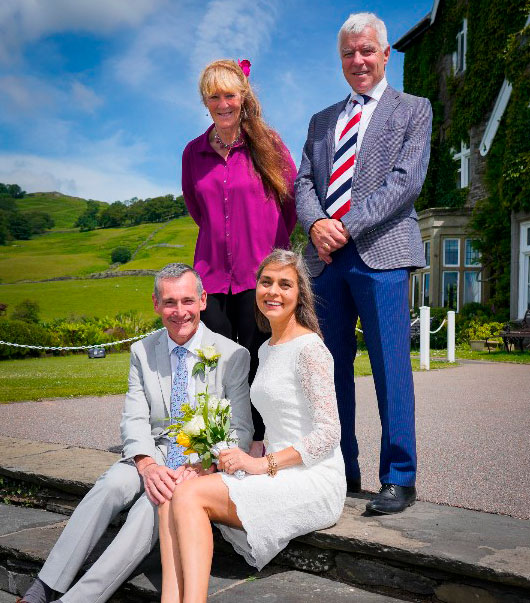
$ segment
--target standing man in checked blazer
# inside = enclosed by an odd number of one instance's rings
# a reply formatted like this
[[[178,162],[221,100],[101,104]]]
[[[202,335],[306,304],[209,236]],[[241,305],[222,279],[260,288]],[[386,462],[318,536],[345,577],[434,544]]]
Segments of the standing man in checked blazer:
[[[355,324],[360,317],[373,371],[382,428],[379,475],[382,486],[380,492],[366,505],[369,512],[398,513],[415,502],[416,459],[413,382],[410,361],[410,324],[408,298],[409,270],[426,265],[414,204],[422,188],[429,160],[432,111],[428,100],[398,92],[386,84],[385,69],[390,53],[385,24],[372,13],[358,13],[350,16],[339,31],[338,42],[343,74],[352,91],[347,98],[314,115],[311,120],[295,187],[298,219],[310,237],[305,256],[313,278],[319,316],[326,344],[334,357],[336,390],[342,429],[341,445],[345,461],[348,490],[357,493],[361,486],[355,425],[355,397],[353,363],[356,351]]]
[[[184,264],[169,264],[156,275],[153,297],[154,309],[161,317],[165,329],[136,342],[131,348],[129,383],[121,423],[123,458],[112,466],[96,483],[78,506],[50,554],[38,577],[19,603],[48,603],[55,600],[65,603],[102,603],[108,600],[156,544],[158,537],[158,517],[157,506],[171,499],[173,491],[181,481],[197,477],[201,470],[193,466],[180,464],[184,457],[169,441],[165,433],[174,406],[175,388],[179,387],[181,400],[193,404],[196,394],[204,392],[208,381],[209,392],[232,400],[232,427],[236,429],[240,448],[249,449],[254,430],[251,415],[248,380],[250,360],[249,352],[229,339],[211,331],[200,321],[200,312],[206,308],[206,295],[199,276],[191,267]],[[126,521],[113,541],[86,573],[74,585],[74,579],[111,520],[123,509],[129,509]],[[220,354],[217,367],[209,372],[192,375],[193,366],[199,359],[195,350],[213,345]],[[173,452],[177,455],[177,462],[168,462]]]

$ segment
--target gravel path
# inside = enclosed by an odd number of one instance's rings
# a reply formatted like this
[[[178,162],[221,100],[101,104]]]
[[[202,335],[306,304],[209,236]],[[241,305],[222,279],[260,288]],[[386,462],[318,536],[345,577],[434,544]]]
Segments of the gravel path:
[[[417,486],[420,500],[506,514],[525,519],[530,519],[530,490],[527,485],[530,472],[530,366],[498,363],[466,363],[456,368],[414,373],[417,405],[417,430],[419,469]],[[113,396],[50,400],[0,405],[0,435],[104,449],[120,445],[119,424],[123,395]],[[372,377],[357,378],[357,427],[360,449],[360,459],[364,488],[374,491],[379,487],[377,475],[380,432],[375,393]]]

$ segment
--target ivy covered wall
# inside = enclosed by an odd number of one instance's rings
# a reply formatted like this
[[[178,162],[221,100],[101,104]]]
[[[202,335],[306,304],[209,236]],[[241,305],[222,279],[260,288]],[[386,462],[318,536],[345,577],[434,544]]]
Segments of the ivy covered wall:
[[[487,193],[475,204],[471,227],[478,238],[484,264],[490,271],[492,301],[495,306],[507,308],[509,303],[510,242],[510,216],[512,210],[530,209],[530,65],[529,28],[523,29],[530,7],[529,0],[441,0],[435,22],[405,51],[404,72],[404,90],[412,94],[429,97],[433,107],[433,130],[430,165],[425,184],[416,206],[418,210],[434,207],[463,207],[468,199],[468,189],[457,189],[457,163],[451,157],[451,148],[459,149],[461,140],[468,141],[472,129],[484,126],[492,110],[505,76],[515,86],[505,115],[486,160],[483,181]],[[464,18],[468,21],[466,71],[455,76],[452,72],[452,54],[456,49],[456,37]],[[472,148],[473,159],[479,162],[478,149]]]

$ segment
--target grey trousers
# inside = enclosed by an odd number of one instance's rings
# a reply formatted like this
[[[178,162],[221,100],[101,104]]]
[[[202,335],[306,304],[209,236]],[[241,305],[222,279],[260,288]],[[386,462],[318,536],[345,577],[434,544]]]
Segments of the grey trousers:
[[[119,461],[102,475],[76,508],[39,574],[39,578],[51,588],[62,593],[61,600],[65,603],[104,603],[119,588],[152,549],[158,540],[158,514],[156,505],[150,502],[143,490],[143,482],[135,466]],[[107,549],[75,585],[71,587],[73,580],[113,518],[132,504],[126,522]]]

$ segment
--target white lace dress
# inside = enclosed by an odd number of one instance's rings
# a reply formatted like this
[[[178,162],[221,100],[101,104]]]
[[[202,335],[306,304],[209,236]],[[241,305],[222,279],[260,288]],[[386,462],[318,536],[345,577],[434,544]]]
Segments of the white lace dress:
[[[280,470],[274,478],[266,475],[249,475],[240,481],[231,475],[222,474],[244,529],[239,529],[217,524],[223,536],[248,563],[260,569],[265,565],[295,537],[333,525],[341,515],[346,495],[344,464],[340,449],[340,427],[335,394],[332,357],[320,338],[315,334],[305,334],[285,343],[272,346],[266,341],[259,350],[259,367],[251,389],[252,402],[261,414],[266,427],[265,437],[267,452],[274,452],[292,446],[301,454],[303,464]]]

